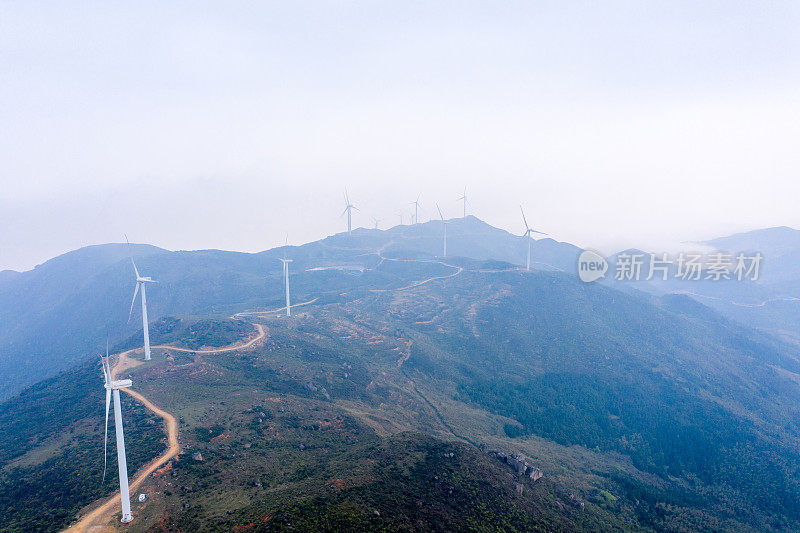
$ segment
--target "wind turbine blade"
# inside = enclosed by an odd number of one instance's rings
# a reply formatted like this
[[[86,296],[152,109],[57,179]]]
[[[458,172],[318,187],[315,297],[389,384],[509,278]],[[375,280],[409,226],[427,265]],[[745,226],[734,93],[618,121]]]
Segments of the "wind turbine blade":
[[[350,208],[349,204],[348,207],[346,207],[340,216],[340,218],[346,214]]]
[[[529,230],[533,233],[544,235],[549,235],[547,233],[535,230]]]
[[[137,281],[130,308],[128,321],[129,323],[132,316],[132,312],[136,298],[138,294],[140,284]]]
[[[530,229],[527,223],[522,206],[520,204],[520,209],[522,214],[523,220],[527,231],[528,230]]]
[[[101,366],[103,371],[105,383],[110,383],[110,377],[106,367],[106,362],[101,355]]]
[[[444,221],[443,215],[439,206],[438,207],[438,203],[435,203],[436,207],[440,215],[441,220]]]
[[[137,277],[137,278],[140,277],[132,255],[130,243],[126,234],[124,234],[128,248],[129,254],[129,256],[133,265],[134,270]]]
[[[105,425],[104,448],[104,467],[102,480],[104,481],[107,469],[107,449],[108,427],[109,412],[110,408],[111,396],[111,389],[107,387],[106,392],[105,415]],[[104,368],[104,374],[105,372],[105,366]]]

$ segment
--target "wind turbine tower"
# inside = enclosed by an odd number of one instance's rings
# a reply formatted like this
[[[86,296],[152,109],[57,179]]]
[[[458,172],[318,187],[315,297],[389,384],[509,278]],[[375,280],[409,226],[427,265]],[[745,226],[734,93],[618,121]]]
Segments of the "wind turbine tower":
[[[467,201],[466,188],[465,186],[463,194],[457,199],[463,201],[463,217],[466,218],[467,214],[466,208],[467,204]]]
[[[536,234],[547,235],[546,233],[531,229],[528,225],[524,213],[522,206],[520,206],[524,224],[526,229],[523,235],[527,241],[527,251],[526,270],[530,271],[531,247],[532,237],[531,239],[531,234]]]
[[[377,218],[373,216],[372,218],[374,222],[374,229],[379,229],[379,224],[381,220],[382,219],[377,219]]]
[[[288,264],[293,261],[290,259],[281,258],[280,260],[283,264],[284,282],[285,288],[286,310],[286,316],[291,316],[290,303],[289,275]]]
[[[346,213],[347,214],[348,234],[349,236],[351,233],[351,213],[352,209],[358,210],[358,208],[350,203],[348,195],[346,189],[344,195],[345,196],[346,206],[341,216],[342,216]]]
[[[419,201],[420,195],[412,204],[415,208],[414,213],[413,224],[415,224],[419,223],[419,219],[418,217],[420,204]]]
[[[289,264],[292,260],[286,258],[285,249],[284,250],[284,257],[279,259],[283,264],[283,269],[285,290],[286,308],[286,317],[291,316],[290,294],[289,281]],[[287,234],[286,243],[285,247],[288,247],[288,236]]]
[[[150,347],[147,308],[146,297],[146,283],[158,283],[149,277],[141,277],[131,254],[131,259],[136,277],[136,285],[129,313],[129,323],[132,316],[132,312],[138,292],[141,288],[141,303],[142,309],[143,331],[145,355],[145,361],[151,360],[151,351]]]
[[[447,226],[448,222],[444,218],[442,212],[437,203],[436,206],[443,224],[444,231],[443,238],[443,257],[447,257]]]
[[[113,394],[118,467],[122,515],[121,522],[126,523],[132,521],[126,458],[119,389],[132,387],[131,379],[113,381],[111,377],[111,372],[108,360],[108,340],[106,358],[101,357],[105,381],[104,385],[106,390],[105,419],[104,464],[104,480],[107,463],[107,450],[108,422],[111,399]]]

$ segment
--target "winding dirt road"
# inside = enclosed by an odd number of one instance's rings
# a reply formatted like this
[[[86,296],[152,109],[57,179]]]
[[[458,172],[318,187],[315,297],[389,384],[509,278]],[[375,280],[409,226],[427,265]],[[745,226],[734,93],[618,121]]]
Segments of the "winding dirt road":
[[[240,312],[233,315],[232,318],[236,318],[248,316],[260,316],[272,314],[284,311],[286,310],[286,306],[277,309],[265,311],[250,311]],[[292,309],[303,306],[312,304],[320,298],[318,297],[311,300],[304,302],[292,304],[289,306],[291,310]]]
[[[180,451],[177,421],[172,414],[162,409],[139,393],[128,388],[122,390],[164,420],[167,432],[169,445],[166,451],[137,472],[132,482],[129,483],[130,493],[134,494],[140,485],[155,471],[177,455]],[[110,524],[120,512],[120,497],[118,491],[101,505],[93,509],[65,531],[69,533],[98,532],[115,530]],[[211,354],[229,352],[248,348],[265,337],[265,330],[261,324],[253,323],[258,332],[256,337],[244,343],[232,345],[224,348],[205,350],[194,350],[166,345],[156,345],[151,348],[168,349],[174,351],[203,354]],[[391,289],[372,289],[371,292],[401,291],[415,288],[433,281],[451,278],[464,272],[464,268],[441,261],[393,259],[383,257],[381,249],[376,252],[382,260],[437,263],[455,270],[452,274],[428,278],[403,287]],[[112,379],[127,370],[143,364],[143,361],[129,357],[137,349],[120,353],[114,366],[111,370]],[[270,314],[286,310],[285,306],[278,309],[267,311],[242,312],[235,314],[233,318]],[[445,427],[449,427],[441,418],[436,408],[420,393],[413,381],[406,375],[417,393],[431,406]],[[318,298],[304,302],[292,304],[291,308],[313,304]],[[398,362],[398,368],[405,374],[401,367],[404,359]],[[468,440],[453,433],[457,437]]]
[[[133,480],[129,485],[130,493],[133,495],[141,484],[154,472],[178,454],[180,450],[177,421],[172,414],[162,409],[136,391],[127,388],[121,389],[165,421],[169,445],[166,451],[137,472]],[[64,531],[68,533],[114,531],[114,528],[109,525],[120,511],[120,495],[117,491],[113,496],[106,500],[103,504],[89,512],[76,523]],[[208,350],[193,350],[163,345],[153,346],[153,348],[162,348],[176,351],[208,354],[229,352],[248,348],[265,337],[264,327],[260,324],[253,324],[256,328],[258,333],[256,337],[244,343],[236,344],[223,348]],[[112,379],[116,379],[117,375],[124,371],[144,363],[129,356],[136,350],[130,350],[119,354],[117,361],[111,371]]]
[[[418,281],[406,286],[397,288],[381,289],[369,289],[370,292],[383,292],[400,291],[415,288],[433,281],[451,278],[458,275],[465,270],[461,267],[440,261],[401,259],[392,259],[380,257],[383,259],[400,262],[412,262],[435,263],[451,268],[456,269],[454,273],[442,276],[431,277],[421,281]]]

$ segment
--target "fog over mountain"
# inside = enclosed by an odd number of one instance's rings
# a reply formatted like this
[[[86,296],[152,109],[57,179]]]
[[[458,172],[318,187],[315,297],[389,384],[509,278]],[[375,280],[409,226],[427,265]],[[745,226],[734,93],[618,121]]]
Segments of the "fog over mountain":
[[[800,150],[800,2],[739,0],[698,2],[436,2],[87,2],[0,3],[0,459],[0,533],[331,532],[800,532]]]
[[[25,270],[61,253],[91,244],[120,241],[122,235],[169,249],[215,248],[254,252],[280,245],[287,230],[295,242],[310,242],[335,232],[344,186],[360,208],[355,225],[372,227],[371,216],[395,223],[421,193],[425,220],[436,216],[435,201],[452,217],[462,211],[456,197],[467,187],[471,212],[505,230],[520,232],[518,204],[526,204],[531,224],[561,240],[611,253],[630,247],[653,249],[781,224],[799,227],[796,137],[800,137],[798,6],[791,1],[760,5],[745,1],[703,3],[679,1],[661,5],[613,2],[602,5],[508,4],[403,2],[392,5],[263,2],[259,5],[120,5],[58,3],[42,7],[23,3],[4,6],[0,24],[0,68],[10,74],[0,88],[0,118],[9,131],[0,144],[0,269]]]

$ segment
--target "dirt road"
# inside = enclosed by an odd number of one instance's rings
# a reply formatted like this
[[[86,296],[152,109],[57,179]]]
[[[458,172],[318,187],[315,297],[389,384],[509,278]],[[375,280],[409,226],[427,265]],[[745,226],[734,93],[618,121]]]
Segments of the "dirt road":
[[[121,389],[165,421],[168,438],[168,447],[166,451],[137,472],[129,486],[131,496],[135,494],[139,486],[154,472],[178,454],[180,450],[177,421],[172,414],[162,409],[139,393],[127,388]],[[113,527],[109,525],[118,515],[121,509],[119,492],[117,492],[100,506],[92,510],[65,531],[71,533],[114,531]],[[213,350],[192,350],[161,345],[153,348],[163,348],[177,351],[207,354],[228,352],[247,348],[265,337],[264,327],[260,324],[254,324],[258,332],[257,336],[247,342]],[[136,350],[130,350],[119,354],[117,361],[111,370],[112,380],[116,378],[122,372],[142,364],[142,361],[133,359],[129,355]]]

